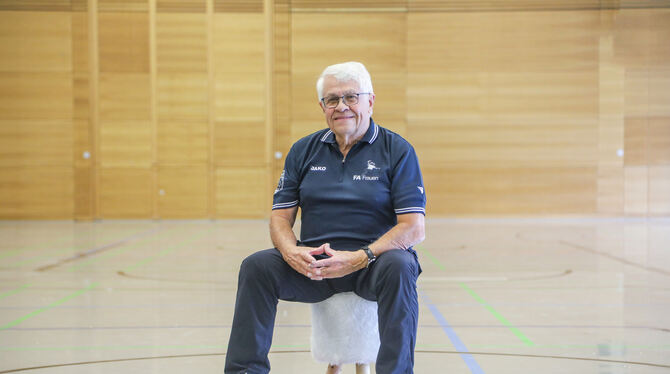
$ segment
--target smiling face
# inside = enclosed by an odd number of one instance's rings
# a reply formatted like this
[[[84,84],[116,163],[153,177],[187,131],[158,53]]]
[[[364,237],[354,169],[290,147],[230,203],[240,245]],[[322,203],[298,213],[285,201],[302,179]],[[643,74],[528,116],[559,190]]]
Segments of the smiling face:
[[[327,108],[320,100],[320,105],[323,111],[329,127],[335,134],[338,140],[360,139],[368,129],[372,112],[375,96],[371,93],[369,94],[363,94],[358,97],[358,103],[348,106],[341,99],[336,108]],[[340,82],[332,76],[325,76],[323,83],[323,97],[336,96],[342,96],[346,94],[361,93],[358,82],[352,80],[343,82]]]

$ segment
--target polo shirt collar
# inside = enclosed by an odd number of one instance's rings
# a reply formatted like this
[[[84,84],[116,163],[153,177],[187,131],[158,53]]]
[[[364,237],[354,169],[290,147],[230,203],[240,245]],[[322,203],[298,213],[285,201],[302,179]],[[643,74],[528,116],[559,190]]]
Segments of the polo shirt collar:
[[[377,139],[379,131],[379,126],[370,118],[370,126],[361,140],[370,144],[371,144]],[[330,129],[320,138],[321,142],[328,143],[335,143],[336,141],[334,133]]]

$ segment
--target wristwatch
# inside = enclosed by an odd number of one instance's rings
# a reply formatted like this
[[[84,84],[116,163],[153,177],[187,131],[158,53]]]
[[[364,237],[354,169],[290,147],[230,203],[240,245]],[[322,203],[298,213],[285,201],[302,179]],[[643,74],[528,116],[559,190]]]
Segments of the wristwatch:
[[[367,267],[373,262],[376,260],[376,257],[369,247],[365,246],[366,247],[361,248],[366,254],[368,257],[368,261],[366,267]]]

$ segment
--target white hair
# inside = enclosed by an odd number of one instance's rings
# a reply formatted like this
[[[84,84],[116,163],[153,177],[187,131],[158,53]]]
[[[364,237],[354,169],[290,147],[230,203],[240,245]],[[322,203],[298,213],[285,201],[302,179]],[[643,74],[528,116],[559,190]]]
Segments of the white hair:
[[[323,98],[323,83],[326,76],[332,76],[339,82],[345,82],[353,80],[358,83],[361,92],[373,93],[371,78],[369,73],[363,64],[359,62],[350,61],[338,64],[331,65],[325,68],[318,79],[316,85],[317,92],[319,100]]]

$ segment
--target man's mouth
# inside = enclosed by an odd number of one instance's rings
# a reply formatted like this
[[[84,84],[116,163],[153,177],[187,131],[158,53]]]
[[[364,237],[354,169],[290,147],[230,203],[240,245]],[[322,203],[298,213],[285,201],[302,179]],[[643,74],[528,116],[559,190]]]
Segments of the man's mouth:
[[[334,117],[334,120],[351,119],[354,118],[353,114],[352,116],[340,116]]]

